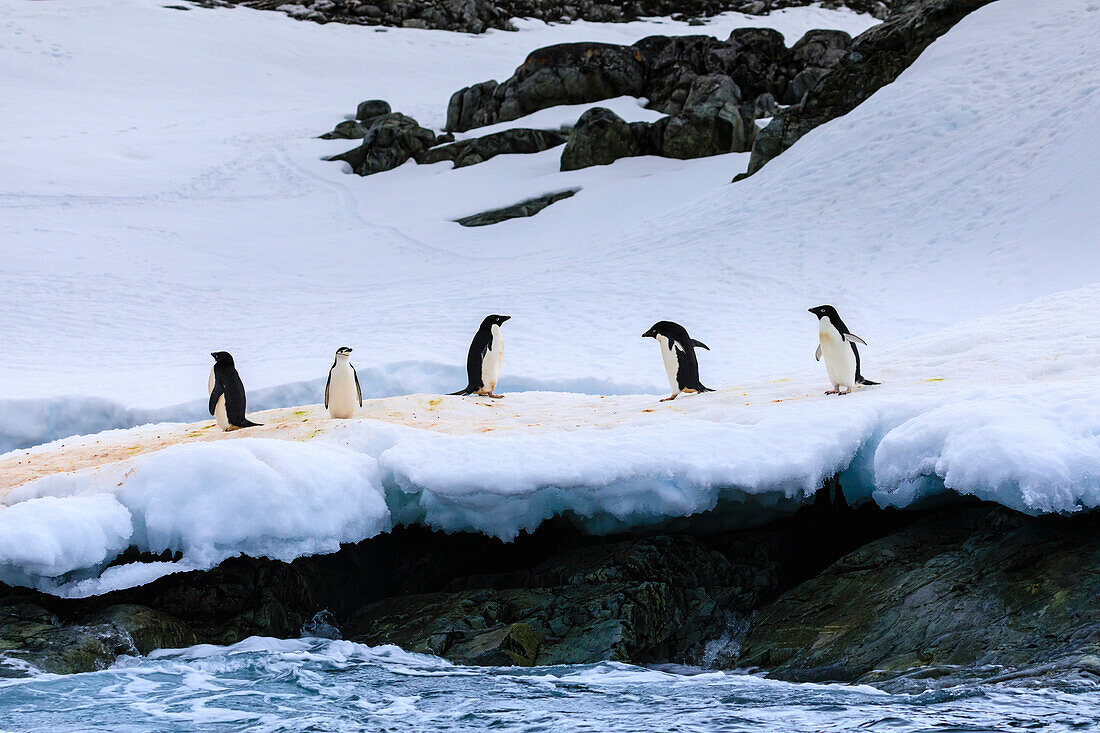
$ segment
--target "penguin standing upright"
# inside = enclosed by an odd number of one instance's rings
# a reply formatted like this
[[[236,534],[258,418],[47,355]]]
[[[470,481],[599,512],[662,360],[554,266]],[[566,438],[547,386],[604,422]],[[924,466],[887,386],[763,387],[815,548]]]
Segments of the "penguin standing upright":
[[[356,402],[362,407],[362,395],[356,372],[349,360],[352,349],[348,347],[341,347],[336,352],[334,363],[330,369],[326,383],[324,404],[332,418],[341,419],[351,418],[355,414]]]
[[[233,357],[228,352],[221,351],[210,353],[215,360],[208,382],[209,396],[209,413],[215,417],[217,425],[226,431],[256,426],[260,425],[250,421],[245,417],[246,403],[246,396],[243,383],[235,368]]]
[[[698,393],[715,391],[701,384],[695,347],[710,350],[705,344],[690,337],[684,327],[671,321],[659,321],[641,336],[655,338],[660,345],[665,368],[673,394],[661,401],[672,401],[682,392],[689,393]]]
[[[828,377],[833,388],[824,394],[850,394],[856,386],[880,384],[863,378],[860,371],[860,357],[856,343],[866,345],[865,341],[851,333],[839,316],[835,308],[830,305],[822,305],[808,310],[819,318],[819,344],[815,353],[815,359],[819,361],[824,358]],[[841,391],[842,385],[846,390]]]
[[[468,384],[466,388],[450,395],[459,396],[475,394],[488,396],[497,400],[503,396],[494,393],[501,371],[503,347],[500,326],[511,316],[489,315],[482,322],[472,341],[468,354],[467,362]]]

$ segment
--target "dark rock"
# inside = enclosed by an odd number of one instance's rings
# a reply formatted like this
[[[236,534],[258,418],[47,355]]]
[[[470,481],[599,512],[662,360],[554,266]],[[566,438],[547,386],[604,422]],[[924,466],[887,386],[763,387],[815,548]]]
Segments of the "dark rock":
[[[798,73],[788,86],[783,98],[783,104],[788,105],[800,104],[809,92],[813,90],[824,76],[828,73],[828,69],[815,67],[809,67]]]
[[[570,43],[546,47],[532,52],[511,77],[500,85],[490,82],[461,90],[452,96],[448,109],[447,130],[464,131],[476,126],[517,119],[538,110],[557,105],[585,103],[625,95],[639,96],[643,90],[644,74],[640,52],[629,47],[599,43]],[[491,89],[491,96],[484,93]]]
[[[1084,670],[1100,649],[1100,576],[1091,571],[1100,565],[1100,515],[1074,521],[1061,518],[1032,519],[996,506],[941,511],[919,523],[861,547],[754,614],[737,664],[761,666],[774,676],[795,681],[881,681],[916,668],[1005,666],[1018,670],[1045,666]]]
[[[356,112],[356,119],[360,121],[368,121],[380,116],[390,114],[392,111],[390,104],[383,100],[369,100],[359,103]]]
[[[793,80],[801,75],[800,85],[805,86],[818,77],[803,73],[812,68],[815,75],[837,63],[852,40],[845,32],[811,31],[788,51],[781,35],[775,30],[747,28],[734,30],[725,42],[706,35],[676,37],[650,36],[630,46],[593,43],[564,44],[535,50],[510,78],[499,84],[491,80],[456,92],[449,102],[446,129],[462,131],[519,117],[550,106],[587,103],[624,95],[646,97],[650,108],[672,115],[681,114],[693,87],[699,78],[727,77],[739,95],[748,101],[769,93],[775,99],[783,98]]]
[[[684,103],[682,113],[669,119],[663,130],[660,153],[667,157],[686,159],[733,152],[744,152],[750,150],[755,128],[753,122],[742,117],[740,106],[740,92],[729,77],[718,73],[696,78]]]
[[[580,169],[588,166],[609,164],[621,158],[639,154],[640,147],[630,125],[607,108],[597,107],[585,111],[571,131],[562,154],[561,163],[561,171],[568,171]]]
[[[448,105],[445,129],[449,131],[464,131],[494,123],[499,104],[494,101],[494,94],[498,84],[494,79],[461,89],[453,94]]]
[[[774,117],[779,111],[779,107],[774,97],[769,93],[765,93],[760,95],[753,101],[751,110],[743,110],[743,115],[753,119],[768,118]]]
[[[415,120],[400,113],[390,113],[374,119],[364,136],[360,146],[345,153],[328,159],[348,162],[356,174],[368,175],[396,168],[410,159],[419,158],[435,143],[435,135],[431,130],[421,127]]]
[[[501,154],[527,154],[540,152],[565,143],[566,139],[562,133],[554,131],[527,129],[514,129],[431,148],[417,162],[428,164],[448,160],[454,161],[456,168],[477,164]]]
[[[346,120],[337,124],[333,131],[324,134],[320,136],[323,139],[360,139],[364,137],[369,127],[358,121],[352,120]]]
[[[456,222],[463,226],[471,227],[484,226],[499,223],[506,220],[533,216],[545,208],[559,201],[572,196],[581,189],[571,189],[526,200],[513,205],[476,214],[458,219]]]
[[[797,108],[784,109],[756,138],[748,170],[749,176],[787,149],[810,130],[830,120],[845,115],[883,86],[892,82],[934,41],[967,15],[992,0],[915,0],[899,8],[886,22],[871,28],[857,37],[838,63],[812,86],[802,85],[812,90]],[[820,50],[811,47],[823,39],[818,38],[798,51],[818,67],[818,59],[825,60],[835,55],[837,48],[824,44]]]
[[[126,633],[109,624],[63,624],[55,615],[34,604],[17,602],[0,605],[0,651],[26,662],[41,670],[58,674],[66,674],[93,671],[109,667],[119,655],[138,653],[132,641]]]

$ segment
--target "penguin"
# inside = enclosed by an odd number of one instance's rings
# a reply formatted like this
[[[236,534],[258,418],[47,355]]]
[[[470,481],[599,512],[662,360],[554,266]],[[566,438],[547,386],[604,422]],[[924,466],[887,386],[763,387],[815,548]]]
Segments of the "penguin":
[[[325,398],[324,403],[331,417],[337,419],[344,419],[353,417],[356,407],[356,400],[361,408],[363,403],[361,390],[355,369],[349,362],[349,357],[352,349],[348,347],[340,347],[336,352],[334,363],[330,369],[325,389]]]
[[[260,425],[250,421],[245,417],[246,397],[244,386],[235,368],[233,358],[229,353],[222,351],[210,353],[215,361],[208,380],[209,398],[209,413],[215,417],[216,424],[225,431],[240,429]]]
[[[709,351],[709,347],[697,340],[690,338],[685,328],[676,323],[668,321],[659,321],[641,336],[655,338],[660,346],[665,368],[673,394],[661,402],[674,400],[680,393],[699,393],[715,391],[701,384],[699,376],[698,361],[695,352],[696,347],[705,349]]]
[[[489,315],[482,322],[471,343],[467,359],[468,384],[465,389],[450,394],[455,397],[475,394],[488,396],[497,400],[504,396],[494,393],[500,374],[503,349],[500,327],[511,316]]]
[[[868,380],[861,375],[859,354],[856,343],[866,345],[865,341],[851,333],[839,316],[835,308],[829,304],[807,309],[819,319],[819,343],[815,355],[817,362],[824,358],[828,377],[833,388],[824,394],[850,394],[856,386],[875,385],[880,383]],[[846,390],[841,391],[842,385]]]

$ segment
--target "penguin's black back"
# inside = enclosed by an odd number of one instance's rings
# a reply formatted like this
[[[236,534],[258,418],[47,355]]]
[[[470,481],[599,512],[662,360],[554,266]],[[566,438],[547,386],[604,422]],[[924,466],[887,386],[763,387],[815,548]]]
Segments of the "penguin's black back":
[[[468,384],[466,388],[451,394],[459,396],[474,394],[483,388],[482,367],[485,354],[492,348],[493,335],[492,330],[493,323],[486,320],[479,328],[472,340],[467,359],[467,366]]]
[[[215,381],[215,386],[211,396],[211,411],[217,400],[217,396],[224,395],[227,419],[230,425],[237,427],[249,427],[258,425],[245,418],[246,406],[246,392],[242,381],[234,365],[216,363],[214,367]]]
[[[684,327],[674,322],[668,321],[660,323],[662,333],[669,339],[669,344],[677,358],[677,384],[680,389],[690,389],[699,392],[709,392],[713,390],[701,384],[698,360],[695,351],[695,342],[689,335]]]

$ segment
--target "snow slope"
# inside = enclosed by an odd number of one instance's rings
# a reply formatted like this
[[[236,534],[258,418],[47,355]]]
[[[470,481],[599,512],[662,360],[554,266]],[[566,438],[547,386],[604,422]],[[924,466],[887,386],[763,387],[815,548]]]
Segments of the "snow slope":
[[[450,164],[409,166],[364,180],[321,158],[352,148],[353,142],[316,140],[366,98],[382,98],[427,126],[442,126],[450,94],[470,83],[509,76],[532,49],[557,42],[589,40],[630,43],[653,33],[726,35],[737,26],[764,25],[780,29],[791,44],[812,27],[835,27],[857,33],[876,21],[847,11],[798,8],[761,18],[729,13],[701,27],[661,20],[621,24],[519,22],[520,31],[477,35],[297,22],[283,15],[240,8],[173,10],[158,0],[18,2],[4,14],[0,51],[0,226],[3,358],[0,362],[0,398],[101,397],[131,408],[157,408],[203,397],[211,350],[230,350],[251,389],[322,378],[338,345],[357,346],[357,366],[382,368],[405,361],[461,365],[473,330],[488,311],[514,314],[506,375],[554,382],[594,378],[627,385],[661,383],[635,367],[641,360],[577,360],[596,327],[637,336],[653,319],[647,309],[610,307],[597,293],[612,263],[597,256],[563,277],[556,259],[615,240],[644,214],[719,188],[746,162],[741,157],[692,162],[640,159],[589,172],[557,173],[560,149],[540,156],[506,156],[452,173]],[[452,223],[454,218],[578,184],[585,190],[534,227],[514,222],[477,231]],[[567,338],[563,350],[551,332]]]

